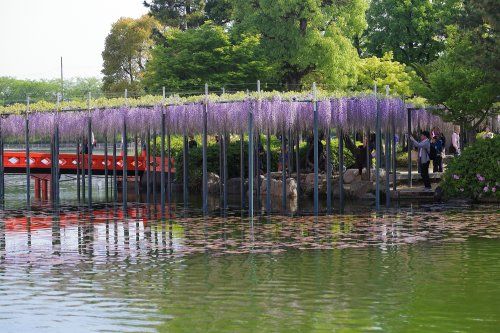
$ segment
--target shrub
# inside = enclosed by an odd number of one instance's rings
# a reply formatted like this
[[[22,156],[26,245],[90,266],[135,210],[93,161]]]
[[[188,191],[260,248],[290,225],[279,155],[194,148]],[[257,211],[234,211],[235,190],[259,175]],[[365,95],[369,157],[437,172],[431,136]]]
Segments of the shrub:
[[[460,156],[455,158],[448,164],[442,183],[443,190],[447,197],[467,197],[476,200],[482,197],[493,197],[500,198],[500,137],[496,135],[493,139],[479,140],[470,146],[465,148]]]
[[[188,175],[190,188],[197,188],[201,182],[202,174],[202,155],[201,136],[199,135],[194,137],[198,145],[189,150],[189,168]],[[230,142],[227,148],[228,178],[240,177],[240,141],[239,136],[231,136]],[[182,182],[183,172],[183,140],[182,136],[171,136],[171,154],[175,158],[176,178],[177,182]],[[220,175],[219,164],[219,145],[212,136],[209,136],[207,146],[207,170]],[[281,141],[275,136],[271,136],[271,171],[277,171],[281,150]],[[334,173],[338,170],[338,139],[332,139],[331,144],[331,159]],[[306,158],[308,146],[304,139],[301,143],[299,152],[300,156],[301,171],[306,173]],[[248,175],[248,137],[245,135],[243,148],[245,159],[244,163],[245,171],[245,175]],[[350,151],[344,147],[344,160],[347,167],[353,166],[355,161]],[[266,137],[262,136],[261,140],[264,152],[261,165],[265,173],[266,167]],[[160,152],[159,150],[161,142],[159,136],[156,140],[157,151],[155,155],[159,156]],[[293,156],[293,168],[295,171],[295,156]],[[322,144],[326,147],[325,140]],[[154,147],[151,152],[154,154]]]

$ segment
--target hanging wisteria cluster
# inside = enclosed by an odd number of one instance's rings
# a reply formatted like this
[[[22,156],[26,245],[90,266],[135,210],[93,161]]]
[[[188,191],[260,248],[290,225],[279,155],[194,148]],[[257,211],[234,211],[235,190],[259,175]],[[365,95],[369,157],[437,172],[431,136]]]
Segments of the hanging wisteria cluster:
[[[152,107],[129,107],[97,109],[91,111],[55,112],[37,112],[29,114],[29,127],[30,135],[41,137],[51,136],[57,123],[62,140],[85,136],[89,116],[92,122],[92,129],[95,134],[111,136],[122,131],[123,123],[126,122],[128,133],[141,135],[148,130],[160,132],[162,113],[165,113],[167,131],[172,134],[198,134],[202,132],[204,112],[207,111],[207,134],[232,133],[246,133],[248,128],[248,116],[252,111],[254,122],[254,128],[264,133],[276,134],[289,129],[293,131],[311,131],[314,125],[314,105],[313,101],[285,100],[276,97],[272,99],[249,99],[241,101],[223,102],[194,103],[178,105],[159,105]],[[393,127],[399,132],[407,131],[407,107],[401,99],[392,97],[377,98],[373,95],[351,97],[340,97],[318,100],[317,105],[319,129],[334,128],[341,128],[345,131],[363,131],[367,129],[375,130],[378,104],[382,130]],[[22,139],[25,134],[25,116],[11,115],[1,119],[1,132],[4,137]],[[436,126],[445,129],[451,126],[424,109],[412,110],[412,131],[418,128],[427,129]]]

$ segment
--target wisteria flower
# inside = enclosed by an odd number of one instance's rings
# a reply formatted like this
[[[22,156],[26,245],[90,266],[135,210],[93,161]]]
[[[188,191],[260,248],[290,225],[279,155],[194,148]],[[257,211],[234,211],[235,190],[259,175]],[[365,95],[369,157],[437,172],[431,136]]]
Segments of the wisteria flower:
[[[452,178],[453,176],[453,179],[457,180],[460,179],[459,175],[453,174]]]
[[[476,174],[477,179],[481,182],[484,182],[485,180],[485,178],[479,174]]]
[[[496,192],[496,187],[492,187],[491,191],[494,193]]]
[[[488,186],[485,186],[483,189],[484,192],[488,192],[489,188]]]

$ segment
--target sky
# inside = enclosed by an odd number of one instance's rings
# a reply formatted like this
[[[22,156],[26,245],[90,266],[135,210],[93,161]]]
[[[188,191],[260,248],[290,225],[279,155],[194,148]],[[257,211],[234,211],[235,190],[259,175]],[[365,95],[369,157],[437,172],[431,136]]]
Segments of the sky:
[[[51,79],[60,77],[60,57],[63,56],[63,72],[65,78],[94,76],[101,77],[102,61],[101,53],[104,48],[105,39],[110,30],[112,24],[121,17],[130,17],[137,18],[146,13],[147,9],[142,4],[143,0],[0,0],[0,76],[10,76],[22,79]]]

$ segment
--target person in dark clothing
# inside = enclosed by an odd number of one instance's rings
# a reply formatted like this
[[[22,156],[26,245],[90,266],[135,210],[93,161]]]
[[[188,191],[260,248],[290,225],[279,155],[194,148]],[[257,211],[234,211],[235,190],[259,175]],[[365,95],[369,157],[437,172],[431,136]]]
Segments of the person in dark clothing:
[[[193,135],[190,135],[189,137],[188,146],[190,149],[193,148],[197,147],[197,142],[195,140]]]
[[[362,175],[362,169],[365,167],[367,167],[367,161],[366,154],[367,148],[365,144],[361,145],[359,145],[357,151],[355,158],[357,168],[358,168],[359,175]]]
[[[444,144],[443,143],[441,139],[437,136],[436,136],[432,139],[431,144],[431,156],[433,163],[433,172],[443,172],[442,165],[442,153]]]

